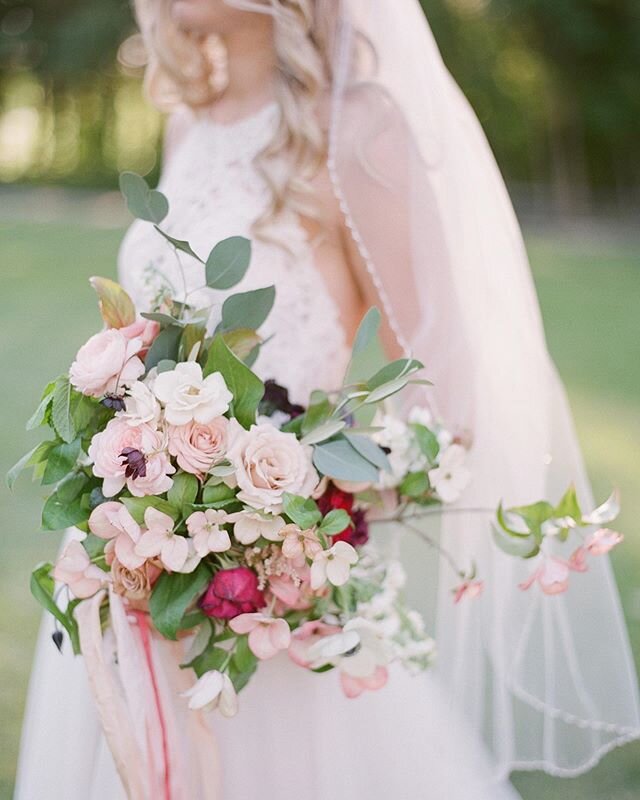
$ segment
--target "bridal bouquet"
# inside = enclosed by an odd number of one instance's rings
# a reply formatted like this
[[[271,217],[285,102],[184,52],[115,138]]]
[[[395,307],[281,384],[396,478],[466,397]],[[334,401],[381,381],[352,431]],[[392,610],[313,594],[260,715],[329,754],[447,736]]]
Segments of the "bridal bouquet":
[[[239,693],[262,661],[285,651],[299,667],[319,672],[335,669],[347,697],[384,686],[392,661],[417,671],[428,667],[435,648],[419,615],[402,602],[403,570],[367,546],[370,527],[388,519],[415,531],[415,520],[458,500],[471,476],[465,462],[467,447],[419,407],[403,420],[389,412],[389,399],[420,378],[421,362],[407,357],[367,370],[381,315],[372,308],[358,330],[345,383],[331,392],[314,391],[305,407],[290,402],[286,387],[262,379],[251,369],[264,343],[259,331],[274,304],[275,287],[228,295],[219,308],[195,309],[187,301],[164,296],[152,312],[138,313],[126,292],[111,280],[93,278],[105,327],[80,348],[68,372],[48,385],[28,427],[45,426],[52,436],[29,452],[10,473],[10,483],[26,465],[44,485],[55,487],[42,510],[43,529],[77,528],[55,565],[43,564],[32,573],[31,591],[61,626],[53,637],[60,647],[64,628],[76,653],[83,648],[75,609],[89,598],[98,598],[103,627],[107,627],[115,597],[135,614],[144,616],[162,638],[189,642],[183,666],[194,670],[197,680],[187,694],[192,709],[216,707],[225,715],[235,714]],[[582,526],[608,523],[618,511],[615,497],[591,514],[583,515],[571,488],[557,506],[544,502],[496,513],[494,540],[508,554],[526,559],[539,554],[547,538],[564,538]],[[564,590],[569,570],[585,570],[587,556],[607,551],[622,538],[603,527],[581,544],[570,561],[546,557],[531,577],[547,594]],[[217,244],[204,263],[207,287],[227,291],[242,280],[250,264],[251,244],[234,236]],[[174,250],[199,258],[187,242],[171,238],[159,227],[168,209],[167,200],[136,175],[124,174],[121,185],[133,213],[151,222]],[[454,599],[478,595],[482,588],[473,568],[460,573]]]

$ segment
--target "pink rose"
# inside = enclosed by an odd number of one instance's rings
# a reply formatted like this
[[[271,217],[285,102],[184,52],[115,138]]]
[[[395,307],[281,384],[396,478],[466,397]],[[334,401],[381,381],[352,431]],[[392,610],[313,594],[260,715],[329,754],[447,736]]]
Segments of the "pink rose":
[[[86,395],[97,397],[101,397],[109,393],[114,393],[138,379],[144,372],[144,366],[138,355],[142,346],[142,340],[138,338],[129,339],[119,329],[108,329],[92,336],[79,350],[69,372],[70,383],[79,391]]]
[[[168,447],[170,454],[176,458],[178,464],[184,471],[194,474],[202,479],[213,465],[224,457],[227,447],[227,436],[228,420],[223,417],[218,417],[207,423],[200,423],[193,421],[185,425],[168,427]]]
[[[129,325],[119,329],[128,339],[141,339],[142,345],[142,351],[141,355],[144,355],[155,339],[160,331],[160,324],[156,321],[140,318]]]
[[[135,569],[126,568],[116,557],[111,560],[111,573],[113,589],[118,594],[125,597],[131,601],[140,601],[149,599],[153,585],[162,572],[161,568],[152,561],[147,561]]]
[[[239,567],[220,571],[216,573],[200,603],[201,608],[207,616],[222,619],[232,619],[240,614],[254,612],[265,605],[263,593],[259,590],[257,575],[247,567]]]
[[[103,587],[108,578],[107,574],[96,565],[92,564],[88,554],[80,542],[72,539],[58,559],[52,573],[54,579],[67,585],[76,598],[85,599],[92,596]]]
[[[102,493],[107,497],[112,497],[122,490],[126,484],[133,496],[156,495],[166,492],[174,482],[169,476],[175,472],[163,447],[162,435],[149,424],[130,426],[125,419],[116,418],[109,421],[104,431],[93,436],[88,452],[89,457],[93,462],[93,474],[104,479]]]

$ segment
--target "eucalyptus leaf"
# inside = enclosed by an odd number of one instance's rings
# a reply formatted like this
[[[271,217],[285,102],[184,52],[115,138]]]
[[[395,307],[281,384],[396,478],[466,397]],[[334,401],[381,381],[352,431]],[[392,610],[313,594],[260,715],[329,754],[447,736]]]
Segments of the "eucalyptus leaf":
[[[388,458],[383,449],[368,436],[356,434],[348,430],[344,435],[354,449],[361,455],[379,469],[391,472],[391,467]]]
[[[182,334],[182,327],[175,325],[170,325],[160,332],[153,342],[145,358],[145,367],[147,371],[158,365],[159,362],[167,360],[177,361],[179,352],[179,347]]]
[[[170,315],[158,312],[142,312],[141,316],[146,319],[157,322],[163,327],[170,325],[178,325],[182,327],[183,323],[178,319]]]
[[[120,174],[119,182],[120,189],[126,201],[128,209],[136,218],[158,224],[165,218],[169,210],[168,199],[159,191],[150,189],[145,179],[133,172],[127,171]]]
[[[370,391],[372,391],[391,382],[403,377],[408,377],[423,368],[423,363],[415,359],[410,359],[402,358],[391,362],[382,367],[373,377],[368,380],[367,385]]]
[[[406,386],[409,381],[407,377],[400,377],[396,379],[377,387],[365,398],[364,403],[369,405],[378,403],[399,392]]]
[[[381,320],[381,315],[378,308],[372,307],[367,311],[360,324],[356,333],[352,349],[353,355],[356,355],[369,346],[379,331]]]
[[[320,425],[316,428],[305,435],[301,440],[302,445],[311,445],[316,444],[331,438],[346,427],[346,423],[342,420],[328,420]]]
[[[251,242],[244,237],[234,236],[219,242],[212,250],[206,262],[206,284],[211,288],[222,290],[230,289],[242,280],[248,269],[251,258]]]
[[[275,299],[275,285],[237,294],[227,297],[222,306],[222,327],[226,331],[238,328],[243,328],[257,331],[267,318],[273,307]]]
[[[177,250],[185,253],[192,257],[201,263],[204,263],[202,259],[193,251],[188,241],[174,238],[157,226],[154,226],[156,231]]]
[[[316,467],[323,475],[340,480],[359,482],[374,482],[378,480],[379,472],[377,468],[355,450],[353,446],[346,439],[342,438],[320,444],[314,447],[313,462]]]

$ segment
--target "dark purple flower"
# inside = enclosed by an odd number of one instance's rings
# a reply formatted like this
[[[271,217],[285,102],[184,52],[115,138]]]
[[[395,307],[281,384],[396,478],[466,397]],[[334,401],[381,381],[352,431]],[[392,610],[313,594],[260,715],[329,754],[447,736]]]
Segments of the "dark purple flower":
[[[119,395],[113,394],[108,394],[99,402],[106,407],[117,412],[120,411],[124,411],[126,406],[124,397]]]
[[[267,380],[265,383],[265,392],[261,402],[260,413],[269,416],[276,411],[280,411],[294,418],[301,415],[305,410],[303,406],[291,403],[289,399],[288,390],[273,380]]]
[[[119,456],[122,464],[126,464],[125,477],[135,479],[146,476],[146,459],[144,454],[138,449],[130,447],[125,447]]]

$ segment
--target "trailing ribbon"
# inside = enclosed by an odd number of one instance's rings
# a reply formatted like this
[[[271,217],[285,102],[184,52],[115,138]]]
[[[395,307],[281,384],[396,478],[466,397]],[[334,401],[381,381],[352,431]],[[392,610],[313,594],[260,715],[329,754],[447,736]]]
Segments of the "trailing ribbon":
[[[99,611],[106,594],[104,590],[77,606],[75,613],[78,624],[81,647],[100,721],[117,770],[129,800],[215,800],[220,797],[220,770],[215,739],[203,713],[186,710],[180,703],[179,692],[187,688],[191,675],[178,667],[184,655],[182,643],[165,640],[156,635],[146,612],[130,610],[118,595],[110,593],[110,626],[103,635]]]

